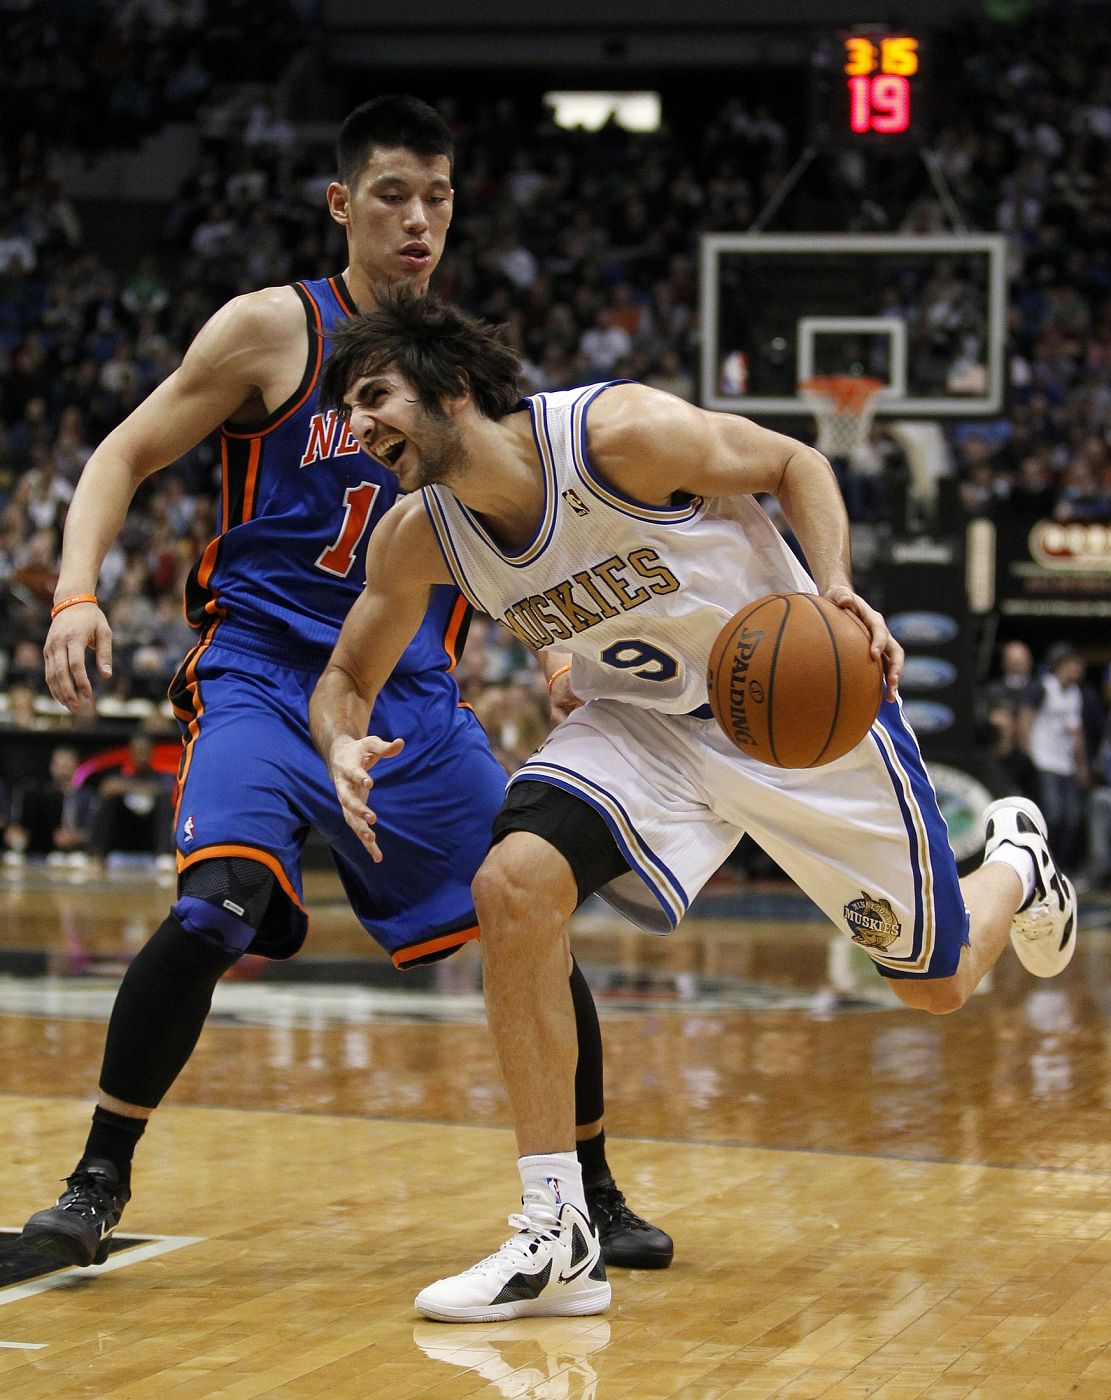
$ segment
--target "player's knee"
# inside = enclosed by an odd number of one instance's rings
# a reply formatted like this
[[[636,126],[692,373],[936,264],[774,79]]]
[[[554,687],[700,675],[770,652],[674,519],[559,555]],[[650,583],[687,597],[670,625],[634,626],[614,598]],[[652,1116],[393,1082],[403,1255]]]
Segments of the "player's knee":
[[[190,866],[182,877],[180,897],[171,910],[184,929],[216,945],[229,954],[240,955],[245,952],[260,930],[275,884],[273,873],[258,861],[240,857],[218,857]]]
[[[476,875],[472,885],[472,894],[478,919],[484,935],[496,933],[497,929],[517,922],[526,908],[528,899],[526,874],[500,844],[491,850]]]
[[[550,927],[560,927],[564,921],[558,907],[559,901],[553,898],[535,861],[508,837],[491,850],[472,883],[472,895],[484,942],[498,939],[503,932],[513,931],[514,938],[542,933]]]
[[[901,1002],[911,1008],[922,1010],[934,1015],[944,1015],[959,1010],[967,999],[967,994],[958,975],[945,978],[923,980],[893,979],[888,983]]]

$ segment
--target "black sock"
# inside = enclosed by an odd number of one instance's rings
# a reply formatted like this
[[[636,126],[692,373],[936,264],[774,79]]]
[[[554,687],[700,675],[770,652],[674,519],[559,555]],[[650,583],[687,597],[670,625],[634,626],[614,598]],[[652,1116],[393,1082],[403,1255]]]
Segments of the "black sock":
[[[595,1137],[577,1142],[576,1147],[576,1154],[582,1170],[582,1177],[585,1187],[608,1179],[612,1179],[605,1152],[605,1132],[603,1128]]]
[[[93,1114],[91,1127],[84,1151],[82,1160],[89,1158],[107,1159],[116,1167],[121,1183],[128,1184],[130,1180],[131,1163],[136,1146],[146,1127],[147,1119],[124,1116],[113,1112],[101,1106],[97,1106]]]

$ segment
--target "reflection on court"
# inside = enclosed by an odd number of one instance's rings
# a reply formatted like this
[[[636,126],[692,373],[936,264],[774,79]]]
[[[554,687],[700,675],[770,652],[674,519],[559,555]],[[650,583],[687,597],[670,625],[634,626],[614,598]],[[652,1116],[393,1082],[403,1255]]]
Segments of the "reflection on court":
[[[307,891],[314,924],[306,953],[284,966],[247,962],[224,983],[197,1052],[140,1147],[124,1229],[131,1236],[186,1236],[183,1246],[116,1270],[56,1271],[60,1286],[22,1297],[0,1287],[0,1391],[21,1396],[530,1396],[590,1400],[697,1395],[1111,1396],[1111,1225],[1110,910],[1088,908],[1079,953],[1062,979],[1038,983],[1006,956],[989,989],[953,1018],[927,1018],[899,1008],[864,956],[784,889],[715,891],[669,940],[640,934],[593,906],[577,921],[576,951],[598,995],[606,1043],[609,1156],[629,1199],[676,1238],[676,1263],[658,1275],[613,1272],[614,1305],[604,1318],[532,1320],[472,1328],[422,1323],[410,1306],[421,1285],[499,1245],[518,1190],[507,1113],[482,1014],[476,949],[402,977],[368,946],[323,877]],[[10,1148],[2,1227],[12,1230],[55,1195],[83,1140],[108,1013],[119,971],[160,919],[167,891],[156,884],[80,884],[31,872],[0,885],[0,1116]]]

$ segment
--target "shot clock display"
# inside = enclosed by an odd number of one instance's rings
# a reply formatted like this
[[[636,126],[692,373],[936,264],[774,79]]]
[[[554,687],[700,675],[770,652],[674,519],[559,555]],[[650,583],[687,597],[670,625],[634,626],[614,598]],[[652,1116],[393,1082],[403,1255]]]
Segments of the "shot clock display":
[[[925,98],[923,39],[904,31],[857,29],[819,43],[814,62],[813,138],[823,145],[901,146],[907,141],[922,140]]]
[[[849,129],[855,134],[874,132],[881,135],[897,135],[907,131],[911,121],[911,82],[920,70],[918,39],[906,35],[882,36],[876,40],[864,35],[850,35],[844,39],[845,63],[849,101]]]

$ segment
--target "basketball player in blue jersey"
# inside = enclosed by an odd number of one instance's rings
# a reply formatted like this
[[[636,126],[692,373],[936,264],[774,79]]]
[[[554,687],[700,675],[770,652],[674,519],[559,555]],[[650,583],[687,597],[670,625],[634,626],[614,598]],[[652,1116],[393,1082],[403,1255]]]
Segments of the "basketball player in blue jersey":
[[[70,508],[45,663],[50,691],[70,709],[92,693],[83,658],[93,647],[101,674],[111,673],[111,633],[94,593],[101,564],[140,483],[219,429],[223,467],[220,533],[196,563],[186,587],[186,614],[199,635],[170,688],[183,739],[176,824],[179,898],[123,978],[110,1020],[95,1112],[85,1150],[58,1203],[28,1220],[23,1239],[79,1266],[102,1262],[128,1196],[132,1155],[148,1119],[187,1062],[206,1019],[216,981],[246,952],[283,959],[298,951],[307,933],[299,857],[310,826],[324,835],[355,915],[400,969],[443,957],[479,934],[469,887],[488,846],[506,780],[473,713],[463,707],[451,672],[466,632],[471,607],[451,583],[430,593],[425,617],[381,696],[375,724],[407,744],[377,790],[381,842],[391,861],[377,867],[348,829],[306,725],[309,696],[364,581],[364,548],[399,495],[396,474],[364,455],[342,416],[318,403],[317,385],[330,333],[391,283],[423,292],[440,258],[452,213],[452,141],[438,113],[415,98],[386,95],[350,114],[338,142],[338,179],[327,188],[329,213],[347,234],[349,266],[335,277],[258,291],[232,300],[202,328],[178,368],[89,458]],[[600,1032],[590,990],[577,966],[570,974],[579,1038],[579,1115],[583,1160],[610,1263],[662,1268],[671,1261],[671,1240],[631,1212],[613,1181],[605,1157]]]
[[[601,384],[518,399],[516,359],[488,328],[437,300],[398,293],[342,329],[324,375],[323,401],[343,407],[354,436],[370,456],[390,465],[408,495],[391,513],[367,550],[367,580],[311,701],[310,722],[352,830],[384,865],[390,858],[374,824],[367,791],[404,753],[396,735],[366,729],[377,696],[423,616],[430,592],[450,581],[544,656],[569,714],[514,776],[473,891],[481,923],[487,1012],[514,1114],[524,1201],[511,1240],[477,1266],[428,1286],[416,1297],[417,1310],[438,1321],[488,1321],[526,1314],[590,1314],[605,1309],[611,1294],[590,1225],[574,1148],[575,1015],[567,989],[569,917],[595,891],[643,927],[666,934],[746,830],[870,956],[903,1003],[938,1014],[961,1006],[1010,941],[1024,965],[1040,977],[1061,972],[1076,947],[1076,896],[1050,855],[1042,813],[1023,798],[1004,798],[988,807],[986,862],[960,881],[936,798],[896,696],[903,655],[881,616],[851,587],[848,519],[829,464],[816,450],[734,415],[709,413],[640,384]],[[887,695],[869,735],[847,755],[820,768],[771,768],[738,751],[708,713],[705,678],[710,651],[722,626],[746,601],[783,591],[819,592],[861,618],[885,667]],[[809,562],[806,573],[755,498],[776,496]]]

